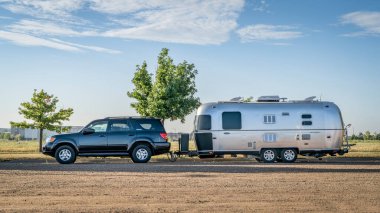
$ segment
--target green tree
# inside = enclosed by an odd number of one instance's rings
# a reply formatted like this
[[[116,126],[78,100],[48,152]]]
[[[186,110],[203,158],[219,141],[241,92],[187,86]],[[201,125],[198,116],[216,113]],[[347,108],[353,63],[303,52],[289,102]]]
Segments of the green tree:
[[[376,136],[375,140],[376,138],[376,140],[380,140],[380,133],[377,133]]]
[[[127,92],[128,96],[137,100],[139,101],[135,103],[131,103],[131,107],[135,108],[138,113],[143,116],[150,116],[149,112],[148,107],[149,109],[148,97],[152,89],[152,79],[151,74],[148,73],[147,69],[147,65],[145,61],[144,61],[141,67],[138,65],[136,65],[136,71],[132,80],[132,82],[135,86],[135,89],[131,92]]]
[[[370,132],[368,131],[367,130],[364,134],[364,140],[372,140],[372,136]]]
[[[62,131],[67,131],[70,129],[67,127],[62,128],[62,122],[69,120],[69,118],[73,113],[73,109],[71,108],[57,110],[56,106],[58,102],[58,98],[53,95],[49,95],[43,90],[40,91],[34,90],[33,96],[30,102],[23,102],[19,108],[19,114],[24,116],[25,119],[32,121],[30,124],[28,121],[18,122],[10,122],[12,127],[39,129],[39,148],[41,153],[42,149],[43,130],[55,131],[59,133]]]
[[[354,134],[353,133],[350,137],[351,140],[356,140],[357,138],[358,137]]]
[[[358,137],[357,135],[357,140],[364,140],[364,136],[362,132],[359,132]]]
[[[199,106],[200,104],[199,98],[194,96],[197,91],[195,83],[195,78],[197,74],[197,71],[194,64],[191,64],[185,61],[176,65],[173,63],[173,59],[168,55],[169,50],[164,47],[158,57],[158,64],[154,82],[152,81],[151,74],[148,73],[146,69],[147,66],[145,62],[141,66],[137,66],[136,72],[132,81],[136,88],[132,92],[128,92],[128,96],[137,100],[137,103],[132,103],[131,107],[135,108],[140,115],[157,117],[161,119],[164,124],[165,119],[175,120],[180,119],[183,123],[185,120],[185,116],[189,114]]]
[[[7,132],[3,133],[3,139],[6,140],[10,140],[11,138],[11,133]]]
[[[21,140],[22,138],[20,134],[16,134],[14,137],[14,138],[17,142]]]

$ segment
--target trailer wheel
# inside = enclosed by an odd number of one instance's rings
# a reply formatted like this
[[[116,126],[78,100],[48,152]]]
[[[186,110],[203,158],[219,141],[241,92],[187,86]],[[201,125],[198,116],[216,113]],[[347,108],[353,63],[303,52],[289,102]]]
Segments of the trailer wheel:
[[[214,158],[215,158],[215,154],[211,154],[213,155],[199,155],[198,157],[201,159]]]
[[[281,159],[282,159],[284,163],[290,163],[294,162],[297,158],[297,151],[294,149],[288,148],[290,149],[283,149],[281,153]]]
[[[276,161],[277,157],[277,155],[278,155],[276,150],[274,149],[263,149],[260,154],[260,156],[261,160],[265,163],[272,163]]]

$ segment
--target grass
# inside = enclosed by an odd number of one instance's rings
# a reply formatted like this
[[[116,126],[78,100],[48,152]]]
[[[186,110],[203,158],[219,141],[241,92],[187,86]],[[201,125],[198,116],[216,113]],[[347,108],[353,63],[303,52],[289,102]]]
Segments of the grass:
[[[344,157],[380,157],[380,141],[378,140],[370,140],[366,141],[354,140],[349,143],[353,145],[349,151],[349,153],[345,154]]]
[[[51,157],[43,155],[44,154],[39,153],[38,145],[38,141],[20,141],[18,142],[14,141],[0,140],[0,161],[20,159],[51,159]],[[353,144],[349,152],[342,157],[380,157],[380,140],[374,140],[372,141],[350,141],[350,144]],[[172,146],[171,150],[173,151],[178,150],[178,142],[172,142]],[[193,141],[190,141],[189,148],[190,146],[190,150],[195,150],[195,145]],[[154,156],[153,159],[161,159],[166,158],[166,155],[161,155],[157,156]]]

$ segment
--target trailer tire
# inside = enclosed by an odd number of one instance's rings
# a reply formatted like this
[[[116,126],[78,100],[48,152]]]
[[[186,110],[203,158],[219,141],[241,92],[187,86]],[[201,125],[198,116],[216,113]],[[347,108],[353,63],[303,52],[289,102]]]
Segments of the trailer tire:
[[[265,163],[272,163],[276,161],[277,159],[278,154],[277,153],[276,149],[263,149],[260,154],[260,159]]]
[[[211,155],[199,155],[198,157],[201,159],[214,158],[215,158],[215,154]]]
[[[286,148],[281,151],[281,158],[284,163],[292,163],[296,161],[297,157],[297,151],[294,149],[290,148]]]

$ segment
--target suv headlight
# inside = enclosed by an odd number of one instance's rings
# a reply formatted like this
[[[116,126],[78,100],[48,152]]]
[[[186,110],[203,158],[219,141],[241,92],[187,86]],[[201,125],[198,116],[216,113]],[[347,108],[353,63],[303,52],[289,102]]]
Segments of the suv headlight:
[[[54,142],[55,141],[55,137],[50,137],[46,138],[46,143]]]

